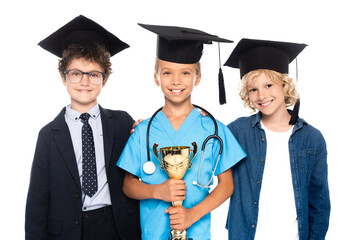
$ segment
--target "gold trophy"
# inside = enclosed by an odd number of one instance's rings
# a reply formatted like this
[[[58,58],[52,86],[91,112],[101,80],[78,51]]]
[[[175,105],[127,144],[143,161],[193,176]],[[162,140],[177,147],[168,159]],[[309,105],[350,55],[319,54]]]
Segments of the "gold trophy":
[[[153,146],[153,151],[156,157],[160,162],[161,169],[165,170],[167,174],[170,179],[175,179],[179,180],[183,178],[187,170],[191,168],[192,164],[192,160],[193,160],[197,152],[197,145],[194,141],[192,144],[194,148],[191,150],[190,147],[184,146],[176,146],[160,148],[160,151],[157,150],[158,145],[156,142]],[[187,240],[186,234],[186,230],[179,230],[171,229],[171,240]],[[182,201],[176,201],[171,203],[175,207],[182,206]],[[158,155],[159,151],[161,154],[161,160]],[[190,152],[193,152],[191,159],[190,158]]]

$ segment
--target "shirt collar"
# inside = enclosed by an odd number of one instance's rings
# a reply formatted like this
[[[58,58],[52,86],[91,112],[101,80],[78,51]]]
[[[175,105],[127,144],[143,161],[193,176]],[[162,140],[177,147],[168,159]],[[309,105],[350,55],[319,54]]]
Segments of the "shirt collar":
[[[258,114],[254,114],[254,116],[252,120],[251,125],[252,127],[259,126],[260,124],[261,112],[256,113]]]
[[[261,113],[259,110],[259,112],[255,114],[253,119],[252,120],[251,125],[252,127],[259,126],[260,126],[261,118]],[[300,118],[299,118],[297,122],[295,123],[294,128],[295,130],[300,128],[304,125],[307,125],[307,123],[304,119]],[[292,114],[292,110],[287,109],[289,110],[288,111],[290,115]]]
[[[82,113],[79,113],[78,111],[71,109],[71,104],[70,104],[66,106],[65,116],[70,119],[74,121],[77,121],[81,118],[79,118]],[[100,114],[100,109],[98,104],[97,104],[87,112],[89,113],[92,119],[96,119]]]

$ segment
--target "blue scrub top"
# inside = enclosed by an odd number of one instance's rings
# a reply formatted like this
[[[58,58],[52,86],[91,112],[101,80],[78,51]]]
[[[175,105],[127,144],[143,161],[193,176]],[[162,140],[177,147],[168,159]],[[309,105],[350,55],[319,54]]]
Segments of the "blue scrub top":
[[[196,142],[198,146],[198,153],[192,161],[193,165],[186,173],[183,179],[185,180],[187,188],[187,193],[183,205],[186,208],[191,208],[201,202],[209,193],[209,189],[200,187],[192,184],[193,180],[197,181],[201,152],[201,147],[205,139],[210,135],[214,134],[214,124],[210,117],[203,117],[196,108],[187,117],[179,129],[176,131],[162,111],[155,116],[151,124],[149,141],[150,155],[150,160],[156,164],[156,170],[154,174],[148,175],[143,171],[143,164],[147,161],[146,138],[146,133],[149,119],[142,121],[136,128],[135,132],[130,137],[117,164],[121,168],[134,175],[138,176],[144,183],[151,184],[160,184],[168,179],[166,172],[160,168],[159,161],[155,156],[152,150],[154,143],[159,144],[158,150],[163,147],[176,146],[188,146],[193,150],[192,142]],[[142,235],[142,239],[168,240],[170,236],[170,227],[169,214],[164,212],[172,203],[154,199],[140,200],[140,211]],[[223,139],[223,151],[214,175],[220,174],[230,168],[246,156],[239,144],[227,127],[218,121],[218,135]],[[206,185],[210,179],[218,157],[219,146],[218,141],[212,139],[207,143],[202,162],[200,177],[201,184]],[[201,239],[210,239],[210,213],[202,217],[202,218],[187,229],[187,237],[194,240]]]

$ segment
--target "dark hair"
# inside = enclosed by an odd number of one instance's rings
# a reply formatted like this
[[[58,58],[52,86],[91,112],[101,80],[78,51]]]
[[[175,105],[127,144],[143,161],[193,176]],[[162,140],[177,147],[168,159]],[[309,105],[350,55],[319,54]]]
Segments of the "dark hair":
[[[70,44],[68,48],[63,51],[63,55],[62,59],[59,60],[58,67],[59,72],[63,75],[64,71],[68,70],[67,67],[70,62],[74,59],[85,59],[85,60],[93,62],[98,63],[103,70],[107,77],[111,74],[111,70],[110,54],[105,48],[100,45],[96,45],[93,47],[86,47],[75,44]]]

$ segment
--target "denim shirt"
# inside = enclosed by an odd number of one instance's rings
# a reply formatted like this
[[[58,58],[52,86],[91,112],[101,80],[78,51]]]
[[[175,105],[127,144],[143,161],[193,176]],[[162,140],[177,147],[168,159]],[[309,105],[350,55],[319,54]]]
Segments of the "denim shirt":
[[[319,240],[324,239],[329,225],[330,203],[327,172],[327,156],[326,143],[320,131],[308,124],[303,119],[299,119],[295,125],[289,140],[289,149],[291,172],[297,216],[299,235],[299,240],[305,240],[310,239]],[[259,200],[263,174],[266,160],[266,147],[267,145],[265,132],[261,127],[260,118],[261,112],[248,117],[239,118],[228,125],[229,128],[248,156],[232,168],[234,181],[234,192],[230,200],[228,216],[226,227],[229,233],[229,239],[233,240],[237,239],[246,240],[254,239],[257,225],[258,213],[260,204]],[[279,209],[279,211],[286,211],[286,209]]]

